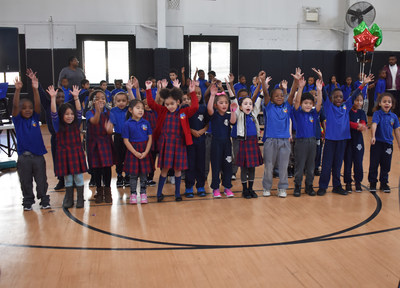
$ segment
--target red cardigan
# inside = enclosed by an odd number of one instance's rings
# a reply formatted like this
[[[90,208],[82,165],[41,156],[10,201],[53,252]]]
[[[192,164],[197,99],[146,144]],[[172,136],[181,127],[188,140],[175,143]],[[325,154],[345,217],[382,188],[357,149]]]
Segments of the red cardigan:
[[[192,145],[193,143],[191,132],[189,124],[189,118],[193,116],[197,111],[199,106],[197,96],[194,91],[190,93],[191,99],[191,106],[179,110],[180,120],[181,126],[184,133],[185,141],[186,145]],[[149,88],[146,92],[146,96],[149,107],[157,113],[157,120],[156,127],[153,131],[153,138],[155,142],[159,138],[168,110],[165,106],[157,104],[152,97],[152,92]]]

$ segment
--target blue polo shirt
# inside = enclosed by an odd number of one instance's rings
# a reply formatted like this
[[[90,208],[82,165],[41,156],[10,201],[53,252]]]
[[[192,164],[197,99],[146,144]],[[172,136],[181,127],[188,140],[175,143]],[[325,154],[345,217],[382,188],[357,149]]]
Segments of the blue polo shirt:
[[[152,135],[152,131],[150,123],[146,120],[142,118],[141,119],[137,121],[131,118],[125,122],[122,133],[122,137],[130,140],[128,141],[131,142],[142,142],[147,141],[149,137],[147,136]]]
[[[199,87],[201,90],[202,96],[204,96],[204,92],[205,93],[207,89],[206,82],[207,84],[207,80],[203,79],[198,79],[199,83]]]
[[[65,89],[67,88],[62,87],[62,89],[64,93],[64,103],[66,103],[70,101],[73,97],[71,93],[70,94],[70,89]]]
[[[264,115],[266,115],[265,119],[265,132],[263,138],[263,142],[268,138],[290,138],[290,115],[292,107],[286,100],[282,105],[277,106],[270,101],[268,105],[264,106],[263,111]]]
[[[353,105],[354,99],[360,92],[360,89],[357,88],[348,99],[344,102],[338,107],[333,104],[328,97],[325,98],[324,103],[324,108],[326,116],[326,134],[325,138],[329,140],[336,140],[334,141],[349,139],[351,138],[350,132],[349,117],[349,113]]]
[[[385,142],[383,143],[393,144],[393,130],[399,127],[400,127],[399,121],[397,115],[392,112],[385,113],[383,110],[379,110],[375,112],[374,112],[372,120],[373,123],[377,123],[377,127],[375,136],[376,140],[376,141]]]
[[[251,97],[255,96],[253,95],[257,87],[256,85],[251,85],[250,88],[250,97]],[[258,94],[257,95],[257,99],[260,94],[261,89],[262,90],[261,86]]]
[[[195,114],[190,118],[189,117],[189,122],[190,128],[196,130],[200,130],[204,128],[207,124],[209,120],[209,116],[207,111],[207,107],[203,104],[199,104],[199,108]],[[197,144],[202,143],[205,141],[205,133],[199,137],[196,137],[192,136],[193,142],[193,143]]]
[[[32,117],[28,118],[29,119],[23,118],[20,113],[16,117],[12,117],[15,129],[17,141],[17,151],[18,155],[22,155],[26,151],[30,152],[35,155],[43,155],[47,153],[47,151],[44,145],[39,123],[40,115],[35,112],[34,111]]]
[[[368,84],[366,85],[365,86],[362,91],[361,90],[364,99],[367,99],[367,94]],[[358,80],[358,81],[355,82],[355,86],[358,87],[362,84],[362,82]]]
[[[312,91],[313,90],[317,90],[316,86],[317,85],[313,84],[312,85],[306,84],[303,89],[303,93]]]
[[[214,113],[211,117],[210,120],[212,127],[212,131],[213,139],[216,138],[216,139],[225,140],[230,138],[230,113],[225,113],[224,115],[220,115],[218,111],[214,108]]]
[[[246,135],[249,136],[257,136],[257,132],[256,125],[254,121],[252,116],[249,114],[247,115],[246,116]]]
[[[315,132],[316,132],[316,128],[315,127],[318,123],[319,120],[318,113],[315,108],[312,108],[310,112],[306,112],[302,110],[301,105],[297,110],[293,109],[293,113],[296,125],[296,138],[309,138],[316,137]]]
[[[385,92],[386,88],[386,79],[379,79],[376,84],[375,88],[374,101],[377,101],[378,96],[378,92],[380,94]],[[396,104],[398,105],[397,102]]]
[[[106,89],[104,92],[106,96],[106,102],[108,102],[108,103],[112,101],[111,91],[110,93],[110,91]]]
[[[343,94],[343,98],[345,102],[350,96],[352,92],[355,88],[354,89],[353,85],[347,86],[349,85],[342,85],[341,88]]]
[[[333,90],[337,88],[339,88],[340,90],[341,87],[339,83],[335,84],[337,85],[330,84],[326,85],[324,89],[325,89],[325,90],[328,95],[329,96],[330,96]],[[359,86],[358,84],[357,88]]]
[[[233,85],[235,92],[235,93],[237,96],[237,92],[242,89],[248,90],[247,86],[246,85],[239,82],[235,84],[234,83],[234,87]]]
[[[123,108],[125,109],[121,109],[118,107],[113,107],[110,112],[114,115],[113,119],[114,129],[115,133],[117,133],[121,134],[125,123],[126,121],[126,112],[128,111],[128,107]]]
[[[352,108],[349,114],[350,121],[356,123],[360,123],[362,120],[366,122],[364,123],[367,123],[367,118],[365,113],[364,110],[360,109],[359,109],[355,111]],[[352,139],[357,141],[358,142],[363,142],[363,137],[362,132],[354,129],[350,129],[351,137]]]

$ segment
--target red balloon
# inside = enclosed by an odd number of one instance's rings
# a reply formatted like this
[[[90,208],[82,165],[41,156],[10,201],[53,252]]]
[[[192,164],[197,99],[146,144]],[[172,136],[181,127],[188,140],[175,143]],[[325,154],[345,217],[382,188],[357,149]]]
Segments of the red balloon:
[[[368,51],[373,53],[375,44],[379,37],[372,35],[368,29],[365,29],[363,32],[353,37],[354,38],[356,43],[355,44],[357,52],[362,52],[360,51],[366,52]]]

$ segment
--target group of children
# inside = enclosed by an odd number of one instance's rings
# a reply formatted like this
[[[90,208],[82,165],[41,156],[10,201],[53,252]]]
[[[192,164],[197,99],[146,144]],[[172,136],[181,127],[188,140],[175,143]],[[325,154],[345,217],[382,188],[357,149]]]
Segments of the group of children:
[[[255,168],[264,164],[263,185],[263,197],[271,196],[273,170],[279,170],[278,196],[284,199],[287,195],[288,181],[288,167],[294,162],[294,196],[301,196],[302,181],[305,173],[305,193],[311,196],[325,194],[332,173],[333,192],[344,195],[352,191],[351,167],[354,167],[355,191],[362,192],[364,142],[362,132],[367,130],[367,117],[363,110],[364,98],[362,91],[373,79],[373,74],[363,78],[360,85],[345,100],[342,87],[324,87],[321,70],[313,69],[319,79],[314,83],[306,82],[300,68],[294,72],[292,87],[288,89],[286,80],[269,92],[270,79],[263,70],[255,77],[251,91],[246,90],[244,75],[235,86],[233,74],[225,80],[227,93],[213,71],[209,71],[209,81],[205,80],[204,70],[196,70],[194,80],[184,79],[188,91],[181,89],[176,70],[171,71],[169,80],[156,81],[150,77],[145,83],[146,91],[140,91],[138,80],[133,77],[126,84],[126,90],[119,86],[110,93],[105,85],[90,91],[86,79],[81,88],[74,86],[72,90],[55,89],[52,85],[44,93],[34,72],[28,69],[27,75],[32,81],[34,103],[27,99],[20,99],[21,81],[16,79],[12,113],[18,142],[18,169],[23,195],[24,210],[31,210],[34,200],[32,176],[37,184],[37,195],[43,209],[50,208],[44,156],[47,152],[44,146],[39,124],[41,99],[48,101],[45,107],[47,119],[51,119],[52,149],[55,175],[64,180],[66,191],[62,207],[69,208],[74,205],[74,186],[77,191],[76,208],[84,207],[83,173],[89,171],[96,186],[95,203],[112,203],[111,182],[112,166],[116,165],[117,187],[130,187],[129,204],[148,203],[146,187],[156,185],[153,180],[156,161],[160,172],[157,190],[157,202],[164,201],[163,188],[168,175],[175,176],[175,201],[182,201],[180,184],[183,170],[185,174],[185,197],[194,198],[194,185],[200,198],[206,196],[205,184],[210,158],[212,175],[211,187],[213,198],[221,198],[220,183],[224,188],[225,197],[235,197],[231,189],[234,164],[241,169],[240,177],[243,188],[242,196],[247,199],[259,197],[253,189]],[[376,191],[377,173],[379,165],[381,190],[389,192],[388,180],[393,148],[393,133],[400,144],[400,127],[398,118],[391,111],[395,105],[393,97],[390,93],[381,92],[377,98],[371,126],[372,136],[369,176],[370,191]],[[319,190],[315,192],[313,186],[315,170],[318,166],[318,153],[321,149],[321,127],[325,135]],[[86,156],[82,145],[80,129],[83,113],[86,119]],[[258,115],[262,110],[264,115],[263,154],[259,147],[261,131]],[[340,171],[344,160],[344,190],[341,184]],[[136,191],[139,182],[139,197]]]

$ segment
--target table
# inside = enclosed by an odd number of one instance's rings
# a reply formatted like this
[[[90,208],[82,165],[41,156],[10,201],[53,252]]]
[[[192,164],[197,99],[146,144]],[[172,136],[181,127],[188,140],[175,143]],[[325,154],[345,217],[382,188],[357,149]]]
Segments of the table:
[[[16,135],[14,127],[14,124],[10,123],[12,124],[6,124],[0,125],[0,131],[1,131],[5,130],[7,135],[7,145],[1,144],[0,142],[0,149],[8,155],[8,157],[11,157],[13,153],[17,151],[17,146]]]

